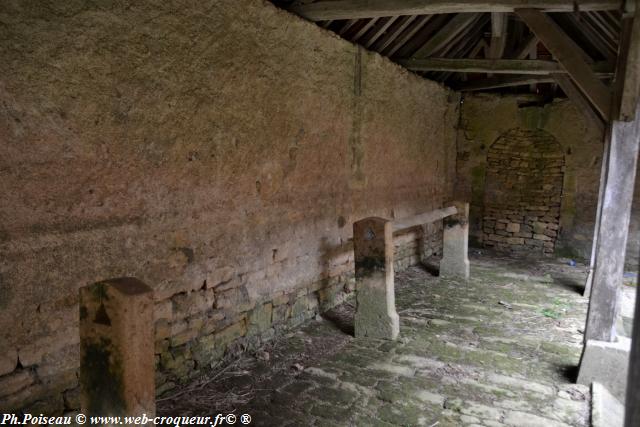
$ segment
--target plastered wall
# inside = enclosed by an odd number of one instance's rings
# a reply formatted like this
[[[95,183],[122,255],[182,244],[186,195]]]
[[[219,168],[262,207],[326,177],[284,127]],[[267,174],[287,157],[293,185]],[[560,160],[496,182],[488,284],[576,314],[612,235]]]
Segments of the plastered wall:
[[[194,376],[230,351],[255,344],[341,300],[352,288],[352,222],[365,216],[402,217],[439,207],[453,196],[458,96],[434,83],[418,78],[377,55],[366,53],[330,33],[259,0],[173,2],[44,2],[15,0],[0,3],[0,333],[0,410],[57,413],[78,408],[78,288],[107,278],[134,276],[155,290],[156,382],[159,394]],[[420,241],[438,251],[437,226],[425,240],[414,230],[397,237],[398,267],[417,261]]]

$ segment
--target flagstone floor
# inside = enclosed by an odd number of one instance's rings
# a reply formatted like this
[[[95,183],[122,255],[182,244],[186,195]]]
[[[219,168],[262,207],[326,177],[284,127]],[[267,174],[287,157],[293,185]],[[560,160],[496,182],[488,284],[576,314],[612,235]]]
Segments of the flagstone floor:
[[[587,301],[580,293],[586,274],[585,266],[572,266],[553,260],[538,261],[520,260],[478,253],[472,256],[471,279],[467,282],[439,279],[418,266],[396,274],[396,305],[401,321],[401,336],[396,342],[352,338],[353,303],[346,303],[323,316],[309,322],[242,360],[210,382],[179,397],[159,402],[158,412],[173,415],[188,413],[206,415],[232,410],[236,415],[249,414],[253,425],[284,426],[515,426],[520,427],[589,426],[590,393],[588,387],[573,384],[580,355]],[[220,406],[212,396],[232,396],[226,400],[218,398]]]

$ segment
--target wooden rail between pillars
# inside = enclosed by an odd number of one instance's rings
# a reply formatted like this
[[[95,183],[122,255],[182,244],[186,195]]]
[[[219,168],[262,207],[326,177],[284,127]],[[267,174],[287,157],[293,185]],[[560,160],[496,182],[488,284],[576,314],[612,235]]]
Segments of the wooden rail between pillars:
[[[469,273],[469,263],[467,255],[468,237],[468,203],[455,202],[455,205],[391,222],[385,218],[371,217],[362,219],[353,223],[353,234],[357,305],[355,320],[355,336],[396,340],[399,332],[399,319],[395,306],[394,273],[393,262],[394,254],[393,233],[410,228],[444,219],[443,244],[443,257],[440,268],[440,277],[468,279]]]

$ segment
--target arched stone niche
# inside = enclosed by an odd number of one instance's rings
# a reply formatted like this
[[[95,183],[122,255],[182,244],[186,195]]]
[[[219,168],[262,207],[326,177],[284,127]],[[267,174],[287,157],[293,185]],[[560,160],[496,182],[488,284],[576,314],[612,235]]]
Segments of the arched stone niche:
[[[482,226],[484,246],[500,250],[522,254],[550,255],[554,251],[560,223],[560,214],[565,166],[564,153],[558,141],[550,134],[540,129],[526,129],[516,128],[503,133],[491,146],[487,154],[484,200],[484,213]]]

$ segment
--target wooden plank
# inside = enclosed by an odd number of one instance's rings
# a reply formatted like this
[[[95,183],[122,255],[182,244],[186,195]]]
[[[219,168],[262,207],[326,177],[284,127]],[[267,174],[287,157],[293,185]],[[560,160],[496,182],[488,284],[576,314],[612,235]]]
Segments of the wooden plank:
[[[578,2],[567,0],[496,0],[490,1],[480,0],[330,0],[323,0],[311,3],[294,5],[289,10],[311,21],[346,19],[356,19],[404,15],[416,15],[458,13],[478,13],[495,12],[510,13],[518,9],[534,7],[545,12],[574,12],[576,3],[581,11],[620,10],[623,4],[623,0],[582,0]]]
[[[363,44],[366,48],[370,48],[378,39],[384,35],[391,26],[393,24],[401,17],[391,17],[385,20],[378,23],[385,22],[381,25],[373,29],[373,33]]]
[[[411,57],[418,58],[424,58],[433,56],[447,46],[461,32],[465,29],[478,18],[479,14],[473,13],[462,13],[455,16],[441,29],[415,52]]]
[[[350,40],[351,41],[355,43],[356,42],[377,22],[378,18],[371,18],[366,24],[362,26]]]
[[[390,45],[388,52],[383,52],[383,50],[379,51],[389,57],[393,56],[396,51],[401,48],[417,33],[431,20],[432,16],[423,16],[418,18],[414,24],[400,37],[396,43]]]
[[[546,75],[552,73],[567,73],[557,61],[539,60],[490,59],[444,58],[430,58],[428,59],[409,59],[396,61],[401,65],[413,71],[446,71],[513,74],[529,74]],[[599,63],[594,65],[593,70],[606,75],[610,75],[610,69],[611,65],[607,63]]]
[[[495,89],[508,87],[523,86],[531,84],[548,83],[554,82],[556,80],[551,75],[545,76],[534,76],[503,76],[473,81],[456,86],[455,89],[462,92],[468,92]]]
[[[446,208],[438,209],[425,213],[393,221],[392,226],[394,232],[429,223],[435,222],[448,216],[456,214],[458,211],[454,205]]]
[[[394,28],[373,47],[373,50],[380,52],[384,51],[405,29],[418,17],[415,16],[407,16],[402,18],[402,22],[398,23]],[[429,16],[422,16],[420,19],[425,22],[429,21]]]
[[[598,79],[584,59],[584,55],[574,42],[572,42],[553,20],[538,10],[532,9],[519,9],[515,11],[523,20],[568,73],[582,91],[603,117],[610,117],[611,93],[609,88]]]
[[[594,125],[602,135],[604,134],[605,124],[604,118],[599,115],[592,107],[591,105],[571,79],[565,74],[553,74],[554,79],[560,86],[567,96],[586,118],[588,123]]]
[[[343,35],[359,20],[355,19],[350,19],[344,23],[338,31],[339,36],[340,35]]]

